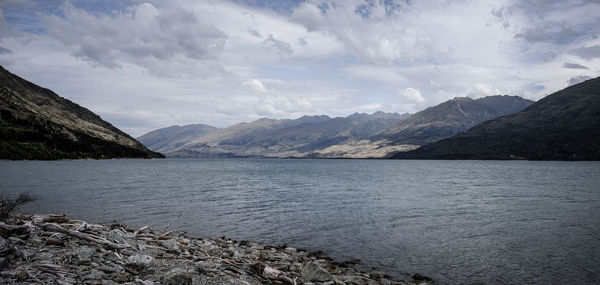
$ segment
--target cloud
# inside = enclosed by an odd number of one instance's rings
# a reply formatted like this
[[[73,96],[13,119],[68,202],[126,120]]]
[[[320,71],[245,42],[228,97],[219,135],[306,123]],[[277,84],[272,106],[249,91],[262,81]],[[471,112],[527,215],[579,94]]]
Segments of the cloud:
[[[425,102],[425,98],[422,96],[420,91],[416,89],[412,88],[403,88],[405,89],[398,90],[398,94],[400,98],[401,98],[403,102],[414,103],[421,103]]]
[[[0,46],[13,52],[0,52],[0,64],[15,73],[93,110],[133,134],[172,124],[204,123],[223,127],[261,117],[289,118],[312,115],[346,116],[351,113],[382,111],[415,112],[455,97],[500,94],[517,95],[536,100],[586,76],[597,77],[600,69],[600,5],[599,1],[544,1],[484,0],[480,1],[330,0],[277,1],[267,0],[202,1],[190,0],[170,1],[150,0],[113,3],[105,1],[75,1],[55,0],[51,12],[46,1],[23,2],[11,0],[10,9],[1,1],[4,14],[0,13]]]
[[[564,62],[563,67],[573,69],[590,69],[587,67],[579,64],[573,63],[565,63]]]
[[[584,47],[578,48],[571,51],[571,54],[575,55],[579,57],[587,60],[591,60],[596,58],[600,58],[600,45],[593,45],[595,46]]]
[[[14,52],[11,50],[0,46],[0,55],[3,54],[10,54]]]
[[[583,82],[592,78],[593,77],[582,75],[580,76],[578,76],[570,78],[567,83],[568,83],[568,86],[570,86]]]
[[[291,44],[286,42],[282,40],[277,39],[271,34],[269,34],[267,38],[262,42],[266,45],[272,47],[276,49],[280,55],[284,56],[288,56],[293,54],[293,51],[291,47]]]
[[[180,9],[162,11],[147,2],[131,8],[127,12],[118,14],[114,16],[106,15],[93,15],[70,4],[63,5],[64,18],[53,15],[45,16],[48,33],[51,37],[60,41],[71,49],[74,56],[94,64],[111,68],[119,67],[125,62],[141,65],[153,71],[158,71],[152,61],[167,61],[179,56],[193,60],[211,60],[216,58],[223,49],[227,36],[221,31],[211,25],[200,22],[194,13]]]
[[[252,79],[243,82],[242,85],[249,88],[251,90],[255,92],[261,93],[265,93],[269,91],[264,85],[262,82],[256,79]]]

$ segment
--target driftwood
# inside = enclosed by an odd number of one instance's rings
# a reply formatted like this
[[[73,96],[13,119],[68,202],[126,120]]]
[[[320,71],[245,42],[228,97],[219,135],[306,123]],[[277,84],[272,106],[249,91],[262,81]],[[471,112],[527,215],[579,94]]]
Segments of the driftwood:
[[[93,235],[67,229],[53,223],[43,224],[43,228],[46,230],[64,233],[75,237],[89,241],[109,247],[115,249],[123,249],[129,246],[128,245],[122,244],[117,244],[109,241],[101,237],[95,236]]]
[[[21,236],[29,234],[31,230],[31,224],[32,223],[28,222],[22,225],[13,225],[7,224],[3,222],[0,222],[0,236],[6,238],[10,236]]]
[[[69,222],[70,220],[65,213],[62,215],[49,215],[43,219],[43,222],[50,223],[62,223]]]

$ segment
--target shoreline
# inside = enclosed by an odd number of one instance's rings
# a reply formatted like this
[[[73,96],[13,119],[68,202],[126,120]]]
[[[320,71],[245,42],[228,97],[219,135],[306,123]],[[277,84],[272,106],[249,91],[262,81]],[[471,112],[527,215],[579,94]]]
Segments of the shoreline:
[[[239,241],[227,237],[205,238],[190,237],[180,231],[157,232],[148,226],[136,229],[120,224],[92,224],[79,220],[71,220],[65,215],[14,215],[0,224],[0,284],[48,283],[65,284],[284,284],[382,284],[391,285],[436,284],[428,277],[414,273],[409,280],[396,280],[380,271],[363,272],[351,267],[359,261],[335,262],[319,251],[313,252],[285,246],[271,246],[243,240]]]

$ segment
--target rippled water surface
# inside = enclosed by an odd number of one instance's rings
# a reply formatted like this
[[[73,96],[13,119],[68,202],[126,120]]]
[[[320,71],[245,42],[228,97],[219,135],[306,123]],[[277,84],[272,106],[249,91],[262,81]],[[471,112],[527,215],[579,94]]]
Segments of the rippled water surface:
[[[427,274],[443,284],[483,283],[488,284],[600,284],[600,162],[458,161],[324,160],[230,159],[199,160],[184,159],[159,160],[41,161],[0,161],[0,190],[11,193],[28,190],[40,198],[21,210],[39,213],[67,213],[72,217],[93,222],[110,222],[114,220],[134,226],[151,225],[159,230],[177,218],[171,228],[183,229],[196,236],[209,237],[221,235],[273,244],[286,243],[291,246],[323,251],[338,259],[360,258],[364,267],[375,267],[402,279],[406,272]]]

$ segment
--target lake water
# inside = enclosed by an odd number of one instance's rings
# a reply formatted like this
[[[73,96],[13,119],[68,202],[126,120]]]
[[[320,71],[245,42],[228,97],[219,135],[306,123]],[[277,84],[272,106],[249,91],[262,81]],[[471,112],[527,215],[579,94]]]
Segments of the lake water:
[[[360,258],[364,267],[375,267],[399,278],[405,278],[407,273],[420,273],[432,277],[442,284],[600,284],[600,162],[462,161],[332,160],[258,159],[165,159],[155,160],[46,161],[0,161],[0,190],[10,193],[28,191],[37,195],[39,200],[22,208],[23,212],[44,213],[67,213],[73,218],[102,223],[116,221],[137,227],[148,225],[160,230],[176,219],[170,229],[181,229],[200,237],[225,236],[274,244],[286,243],[290,246],[322,251],[339,260]]]

